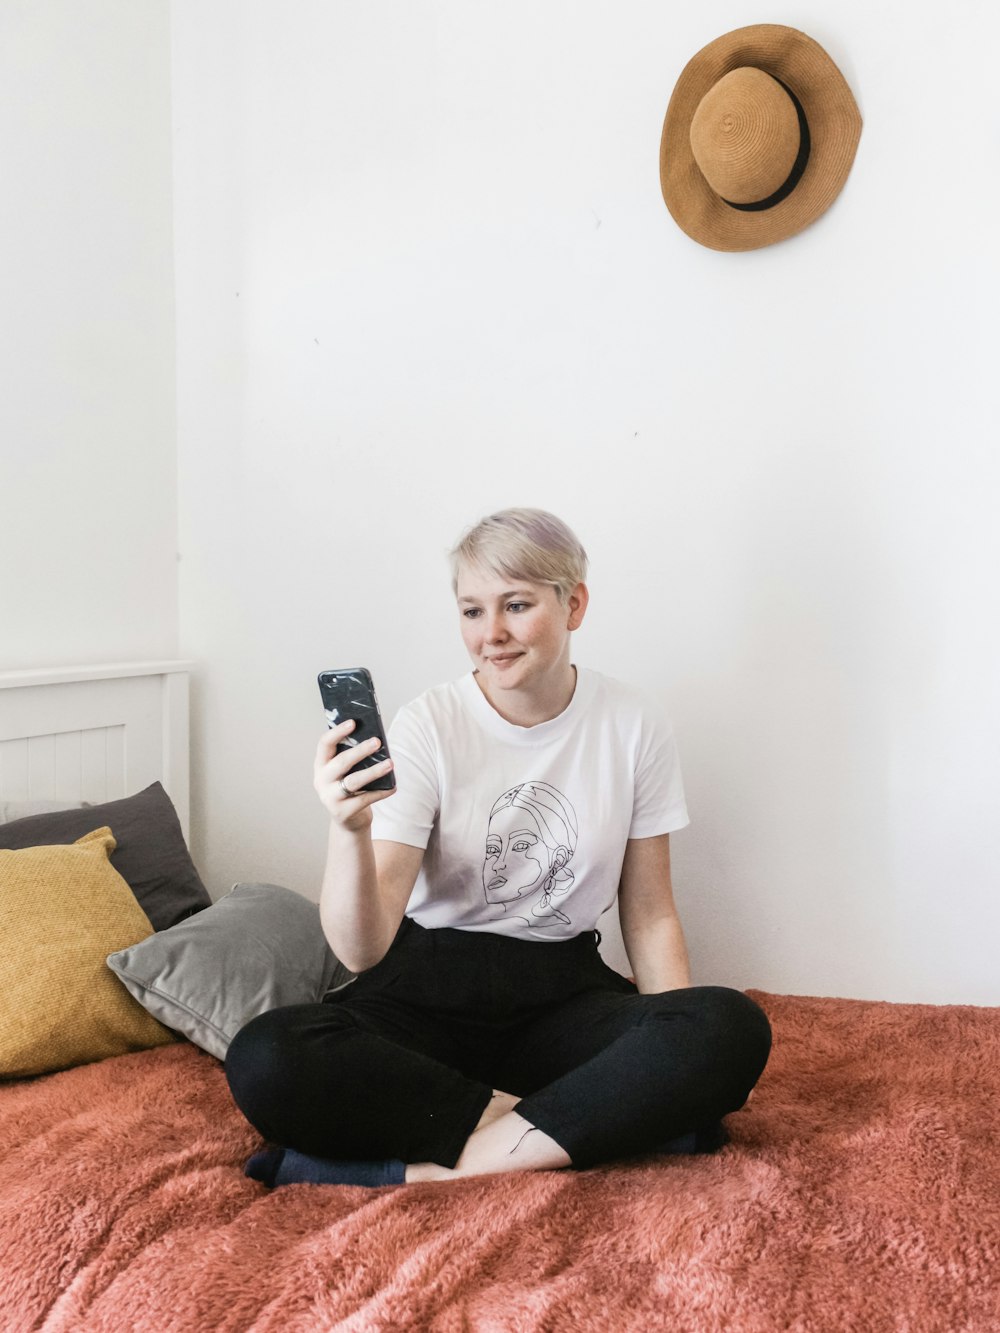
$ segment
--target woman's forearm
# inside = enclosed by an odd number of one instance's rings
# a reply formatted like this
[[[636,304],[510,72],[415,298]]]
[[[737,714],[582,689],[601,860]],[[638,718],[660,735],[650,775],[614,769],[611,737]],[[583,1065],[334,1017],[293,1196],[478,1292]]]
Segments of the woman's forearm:
[[[625,937],[626,949],[639,992],[643,994],[652,994],[691,986],[691,979],[689,961],[683,930],[678,915],[674,913],[663,917],[639,932],[633,932],[633,938]]]
[[[366,755],[373,755],[381,743],[379,736],[342,752],[337,747],[347,741],[356,724],[351,718],[329,729],[320,737],[314,761],[314,788],[330,818],[327,856],[319,902],[322,929],[337,958],[350,970],[358,973],[375,965],[386,953],[398,928],[419,867],[422,850],[400,846],[385,864],[376,858],[371,836],[373,804],[392,796],[392,790],[370,788],[368,784],[392,770],[392,760],[388,758],[358,773],[354,771]]]
[[[320,916],[324,933],[335,955],[350,971],[359,972],[373,966],[384,956],[399,926],[380,891],[374,851],[369,828],[353,832],[332,821],[330,828],[327,856],[320,898]]]
[[[690,972],[684,934],[674,901],[671,874],[669,833],[642,839],[630,839],[627,845],[619,891],[619,911],[624,944],[639,991],[646,995],[690,986]]]

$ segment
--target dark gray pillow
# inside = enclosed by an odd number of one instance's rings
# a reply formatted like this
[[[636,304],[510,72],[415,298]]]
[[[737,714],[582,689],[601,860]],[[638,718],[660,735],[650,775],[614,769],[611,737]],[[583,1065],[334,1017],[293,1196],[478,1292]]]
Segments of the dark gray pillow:
[[[162,930],[211,905],[211,899],[188,852],[174,807],[159,781],[133,796],[88,807],[34,815],[0,826],[0,849],[17,850],[35,846],[70,844],[91,831],[108,825],[118,843],[110,863],[125,879],[156,931]]]
[[[334,957],[322,932],[318,905],[286,887],[267,884],[238,884],[207,911],[109,956],[106,962],[136,1000],[158,1020],[222,1060],[235,1034],[256,1015],[286,1005],[321,1001],[327,992],[351,981],[353,976]]]

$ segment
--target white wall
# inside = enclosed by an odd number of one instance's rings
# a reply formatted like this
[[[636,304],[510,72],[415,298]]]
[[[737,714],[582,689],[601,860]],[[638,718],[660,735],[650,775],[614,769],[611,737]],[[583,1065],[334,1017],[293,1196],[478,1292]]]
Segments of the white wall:
[[[653,690],[676,720],[694,822],[674,840],[678,888],[698,978],[778,990],[911,1000],[997,1002],[1000,745],[996,397],[998,131],[992,54],[1000,37],[996,7],[957,0],[943,24],[937,4],[806,0],[774,13],[716,0],[684,7],[639,0],[561,2],[173,0],[182,651],[204,663],[196,694],[195,852],[215,892],[236,878],[271,878],[316,894],[325,823],[311,791],[311,755],[322,721],[313,677],[324,666],[368,664],[388,709],[464,668],[442,555],[468,521],[509,503],[549,506],[574,524],[593,556],[592,605],[576,658]],[[762,17],[806,29],[841,63],[866,119],[856,166],[835,207],[798,239],[745,256],[697,247],[672,224],[659,195],[657,149],[664,110],[680,68],[707,40]]]
[[[176,482],[169,10],[167,0],[3,0],[0,10],[0,360],[0,669],[172,656],[177,642]]]

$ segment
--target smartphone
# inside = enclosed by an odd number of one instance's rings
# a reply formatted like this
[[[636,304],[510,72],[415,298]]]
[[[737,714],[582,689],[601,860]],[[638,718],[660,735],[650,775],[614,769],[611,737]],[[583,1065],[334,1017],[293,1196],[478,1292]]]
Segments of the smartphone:
[[[389,757],[384,728],[371,675],[365,667],[323,671],[317,676],[328,727],[332,728],[350,719],[355,721],[355,728],[337,747],[337,752],[341,753],[377,736],[381,742],[380,748],[355,766],[356,770],[372,767]],[[395,774],[391,771],[367,784],[365,790],[395,790]]]

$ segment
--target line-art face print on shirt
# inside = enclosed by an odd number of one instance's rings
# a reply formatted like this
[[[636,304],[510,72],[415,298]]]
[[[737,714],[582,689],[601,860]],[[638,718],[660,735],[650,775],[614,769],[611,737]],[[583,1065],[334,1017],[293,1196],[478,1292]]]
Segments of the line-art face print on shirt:
[[[496,917],[520,917],[531,927],[543,928],[572,924],[554,900],[569,891],[575,878],[568,865],[576,850],[578,825],[574,809],[565,796],[548,783],[527,781],[506,791],[495,803],[490,814],[482,881],[488,902],[499,905]]]

